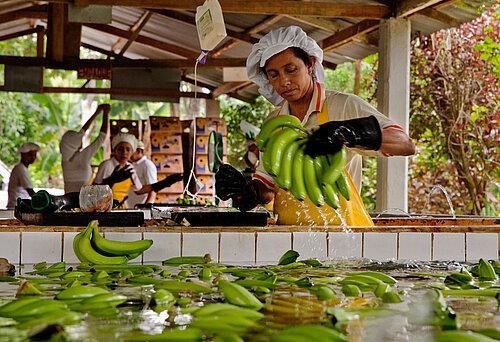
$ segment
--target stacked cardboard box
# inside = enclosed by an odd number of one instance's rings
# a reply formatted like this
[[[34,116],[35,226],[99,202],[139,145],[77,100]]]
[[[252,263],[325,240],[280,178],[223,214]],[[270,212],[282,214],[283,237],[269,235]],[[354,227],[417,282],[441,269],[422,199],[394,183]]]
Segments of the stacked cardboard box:
[[[226,148],[227,142],[226,138],[227,132],[226,123],[223,118],[208,117],[206,118],[196,118],[191,126],[191,136],[193,137],[196,131],[196,139],[194,151],[195,153],[195,164],[194,171],[199,182],[194,185],[196,192],[202,195],[214,196],[214,174],[210,171],[208,161],[208,145],[209,135],[211,131],[215,131],[219,133],[223,136],[224,154],[224,160],[226,155]],[[193,144],[193,139],[190,140]]]
[[[171,174],[178,173],[182,174],[184,170],[183,163],[182,132],[181,123],[177,117],[170,117],[150,116],[146,125],[144,137],[145,153],[153,162],[157,168],[158,180],[161,180]],[[180,197],[184,189],[184,182],[180,181],[159,192],[156,197],[155,203],[175,203],[178,197]]]

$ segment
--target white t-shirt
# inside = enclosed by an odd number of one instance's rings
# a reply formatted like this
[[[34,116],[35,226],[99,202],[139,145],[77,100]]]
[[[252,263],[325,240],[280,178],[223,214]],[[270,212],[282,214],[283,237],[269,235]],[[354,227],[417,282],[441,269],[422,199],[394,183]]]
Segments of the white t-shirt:
[[[157,182],[157,169],[154,163],[146,157],[144,156],[137,161],[133,164],[137,175],[142,185],[147,185],[152,184]],[[147,199],[149,194],[147,193],[139,195],[135,194],[133,190],[129,188],[128,194],[128,198],[126,201],[126,208],[133,208],[137,204],[143,204]]]
[[[62,168],[65,188],[65,192],[79,192],[81,187],[88,184],[92,175],[91,162],[93,157],[106,139],[107,134],[104,132],[100,132],[97,138],[88,146],[84,149],[80,151],[71,146],[60,143],[60,149],[62,157]],[[83,138],[83,133],[81,133],[81,134]]]
[[[102,184],[103,180],[108,177],[112,174],[115,168],[120,163],[113,157],[104,161],[99,165],[97,173],[94,182],[97,184]],[[142,189],[142,184],[137,176],[135,171],[132,176],[133,187],[137,190]],[[134,165],[127,161],[127,165]]]
[[[16,164],[11,173],[8,186],[8,198],[7,209],[14,209],[17,203],[17,198],[25,199],[30,198],[30,196],[26,189],[32,189],[33,187],[28,169],[25,165],[20,162]]]
[[[381,130],[394,129],[404,131],[402,127],[398,125],[361,98],[355,95],[331,90],[326,90],[323,84],[315,82],[314,90],[308,110],[302,122],[303,127],[309,130],[319,125],[317,115],[323,107],[324,100],[327,101],[328,116],[330,121],[341,121],[358,118],[367,117],[371,115],[375,116],[379,123]],[[383,156],[380,152],[368,150],[351,148],[346,148],[347,152],[347,161],[345,166],[351,177],[359,192],[361,191],[362,171],[362,156]],[[274,179],[265,171],[261,160],[253,177],[263,183],[269,188],[274,188]],[[286,103],[280,108],[279,108],[268,116],[267,120],[278,115],[290,115],[288,103]]]

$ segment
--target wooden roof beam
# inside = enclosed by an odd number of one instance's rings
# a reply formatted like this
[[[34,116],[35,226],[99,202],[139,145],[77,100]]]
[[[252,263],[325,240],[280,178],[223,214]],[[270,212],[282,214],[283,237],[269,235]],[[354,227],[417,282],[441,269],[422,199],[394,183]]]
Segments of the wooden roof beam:
[[[23,36],[28,35],[35,33],[43,32],[46,29],[42,26],[36,26],[36,27],[13,33],[2,36],[0,36],[0,41],[10,40],[11,39]]]
[[[3,56],[0,55],[0,64],[24,66],[42,66],[47,68],[56,69],[75,70],[86,67],[105,68],[170,68],[193,69],[197,59],[145,59],[137,60],[124,58],[116,59],[89,59],[65,58],[63,63],[57,63],[44,58],[33,57]],[[207,59],[206,64],[198,64],[197,69],[206,68],[241,67],[246,67],[246,58],[220,58],[218,59]]]
[[[151,17],[153,13],[149,11],[145,11],[141,17],[139,19],[133,26],[129,31],[131,34],[127,41],[120,51],[119,54],[121,56],[125,55],[124,54],[138,36],[143,28]]]
[[[345,27],[326,18],[311,16],[298,15],[294,16],[286,16],[298,21],[312,26],[321,29],[329,31],[333,33],[337,32],[345,28]]]
[[[245,102],[251,103],[253,101],[239,94],[234,92],[230,92],[230,93],[225,94],[229,96]],[[212,91],[217,87],[203,82],[200,82],[199,79],[196,83],[197,86],[203,87],[208,89]],[[185,74],[181,76],[181,80],[183,81],[194,85],[195,83],[193,79],[186,76],[188,75]]]
[[[36,5],[28,8],[23,9],[15,11],[8,12],[0,14],[0,24],[6,23],[23,19],[48,19],[48,5]]]
[[[184,97],[195,98],[195,92],[185,92],[174,90],[150,89],[113,88],[91,88],[69,87],[43,87],[42,93],[68,93],[91,94],[99,94],[122,95],[140,96],[163,97],[175,98],[180,97]],[[211,98],[210,94],[206,94],[201,92],[197,92],[196,97],[199,98]],[[3,90],[3,85],[0,89]]]
[[[276,16],[270,16],[265,19],[256,25],[244,31],[244,34],[250,36],[259,32],[279,21],[283,17],[281,14]],[[226,51],[239,44],[239,41],[232,39],[222,45],[218,48],[210,52],[211,57],[216,57],[220,55]]]
[[[255,14],[271,14],[306,15],[324,17],[350,17],[355,18],[378,19],[391,16],[391,8],[384,5],[371,5],[309,1],[265,0],[218,0],[224,12]],[[106,5],[110,6],[115,5],[130,7],[135,7],[159,9],[196,10],[196,7],[203,4],[204,0],[121,0],[118,2],[115,0],[92,0],[92,5]],[[74,0],[48,0],[49,2],[70,3],[74,3]]]
[[[199,55],[199,53],[185,48],[140,35],[134,40],[138,43],[156,48],[163,51],[182,57],[187,58],[197,58]],[[109,25],[101,24],[85,24],[86,27],[109,34],[128,39],[133,35],[129,31],[123,30]]]
[[[109,57],[119,58],[130,59],[126,57],[125,57],[111,51],[97,47],[87,43],[82,42],[81,45],[81,46],[90,50],[98,52]]]
[[[442,1],[440,0],[404,0],[396,2],[395,8],[394,12],[396,17],[406,17],[422,10],[433,6]]]
[[[242,87],[247,85],[248,84],[253,82],[249,81],[241,81],[239,82],[228,82],[219,87],[218,87],[212,91],[212,95],[214,99],[223,94],[227,94],[236,91]]]
[[[431,19],[439,22],[448,26],[457,27],[459,27],[462,23],[460,20],[454,17],[442,12],[432,8],[426,8],[416,13],[416,15],[421,15]]]
[[[359,36],[363,35],[379,28],[379,20],[364,20],[351,26],[328,37],[317,43],[321,46],[325,53],[326,52],[334,50],[346,44],[350,43],[354,39]]]

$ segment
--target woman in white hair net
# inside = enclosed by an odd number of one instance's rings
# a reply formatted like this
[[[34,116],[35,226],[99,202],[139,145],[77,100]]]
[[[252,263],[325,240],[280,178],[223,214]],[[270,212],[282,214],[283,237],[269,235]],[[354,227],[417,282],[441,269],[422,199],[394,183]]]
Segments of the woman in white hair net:
[[[62,168],[64,181],[65,193],[74,192],[79,192],[82,186],[89,184],[92,175],[91,164],[92,159],[100,147],[106,139],[109,125],[109,120],[110,104],[102,104],[97,107],[95,112],[83,126],[79,132],[72,130],[67,131],[61,139],[59,146],[62,158]],[[103,114],[103,120],[99,135],[90,145],[82,150],[82,140],[85,133],[90,127],[92,123],[102,110]]]
[[[17,203],[17,198],[28,199],[35,193],[33,187],[28,169],[29,165],[33,164],[37,157],[37,152],[40,151],[40,147],[36,144],[31,142],[27,142],[19,146],[17,153],[20,154],[21,158],[20,162],[15,165],[11,172],[8,185],[8,196],[7,209],[14,209]]]
[[[113,137],[111,144],[112,150],[114,152],[112,157],[102,162],[99,166],[96,176],[94,180],[94,184],[106,184],[110,186],[113,192],[113,199],[122,202],[125,198],[130,187],[134,190],[140,190],[142,185],[134,170],[132,163],[130,162],[130,158],[137,148],[137,140],[134,135],[126,133],[119,133]]]
[[[361,187],[361,167],[362,155],[374,156],[409,155],[415,153],[415,145],[402,128],[355,95],[325,89],[323,82],[324,78],[324,71],[322,66],[323,52],[316,42],[297,26],[289,26],[271,31],[255,44],[247,60],[247,70],[249,78],[259,86],[259,92],[278,108],[267,119],[280,115],[292,115],[301,120],[303,126],[311,132],[305,147],[305,153],[313,158],[319,155],[333,154],[347,147],[347,161],[345,169],[352,193],[349,200],[339,196],[339,210],[335,210],[327,205],[315,206],[307,196],[303,201],[297,200],[288,190],[284,190],[275,185],[273,178],[266,172],[260,163],[251,181],[245,181],[238,171],[228,165],[222,166],[216,176],[216,193],[223,201],[232,198],[234,204],[242,210],[248,210],[260,203],[267,203],[274,199],[274,208],[278,224],[297,225],[338,225],[344,223],[351,226],[372,226],[373,222],[365,209],[358,192]]]

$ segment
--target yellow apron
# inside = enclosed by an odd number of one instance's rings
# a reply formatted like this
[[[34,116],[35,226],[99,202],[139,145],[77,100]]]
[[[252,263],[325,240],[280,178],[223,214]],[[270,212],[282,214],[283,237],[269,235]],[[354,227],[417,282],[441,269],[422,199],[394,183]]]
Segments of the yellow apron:
[[[334,209],[325,204],[319,208],[312,203],[308,196],[302,201],[297,200],[290,192],[277,187],[274,202],[274,213],[277,217],[277,224],[284,225],[336,225],[359,226],[374,226],[373,222],[366,210],[359,194],[350,176],[344,167],[351,190],[351,198],[348,202],[343,196],[339,195],[339,209]],[[318,126],[329,121],[327,105],[326,99],[321,112],[317,114],[318,122]]]
[[[115,183],[111,189],[112,189],[113,193],[113,199],[117,200],[120,202],[127,196],[129,188],[132,186],[132,182],[130,178],[125,179],[127,180],[117,183]]]

